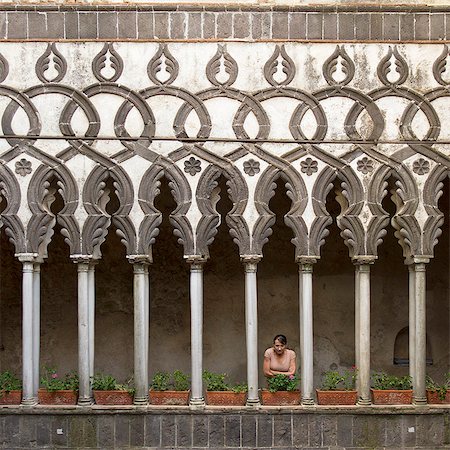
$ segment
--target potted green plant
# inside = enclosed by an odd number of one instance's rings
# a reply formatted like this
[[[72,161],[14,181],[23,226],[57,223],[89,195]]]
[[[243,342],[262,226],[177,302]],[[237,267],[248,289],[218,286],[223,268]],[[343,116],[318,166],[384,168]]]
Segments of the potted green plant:
[[[245,383],[236,383],[231,385],[226,381],[229,376],[225,373],[216,373],[205,370],[203,373],[203,379],[205,383],[206,391],[206,402],[208,405],[221,406],[240,406],[244,405],[246,400],[247,386]]]
[[[189,400],[189,393],[190,381],[188,375],[179,370],[175,370],[172,374],[160,371],[155,373],[152,379],[149,394],[150,403],[157,405],[187,405]]]
[[[41,376],[40,383],[41,387],[38,391],[38,400],[40,404],[51,405],[75,405],[77,401],[79,382],[78,375],[73,371],[61,377],[55,368],[48,367],[44,367],[43,375]]]
[[[321,388],[316,390],[318,404],[323,405],[353,405],[356,403],[357,395],[355,388],[355,384],[357,372],[355,366],[350,369],[345,370],[342,374],[337,371],[328,371],[323,374]]]
[[[283,406],[296,405],[300,403],[300,392],[298,389],[298,385],[300,380],[298,374],[292,375],[277,374],[267,378],[268,388],[261,391],[261,398],[263,405],[274,406]]]
[[[113,376],[100,373],[92,376],[92,386],[95,403],[99,405],[132,405],[134,393],[135,390],[132,383],[132,379],[131,379],[124,383],[120,384]]]
[[[372,375],[373,387],[371,390],[372,394],[372,399],[374,404],[412,404],[412,384],[411,377],[407,375],[401,377],[399,376],[389,375],[383,372],[379,372]]]
[[[22,395],[22,381],[9,371],[5,371],[0,374],[0,405],[15,404],[20,404]]]
[[[427,402],[431,404],[446,404],[450,403],[450,373],[446,373],[444,384],[438,384],[429,376],[426,377],[426,388]]]

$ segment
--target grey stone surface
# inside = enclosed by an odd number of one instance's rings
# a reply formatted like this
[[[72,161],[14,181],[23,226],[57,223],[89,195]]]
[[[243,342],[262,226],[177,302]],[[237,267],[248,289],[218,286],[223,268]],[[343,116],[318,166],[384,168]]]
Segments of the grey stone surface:
[[[307,38],[310,39],[318,40],[322,39],[322,23],[323,15],[319,13],[307,13]]]
[[[62,36],[64,36],[64,15],[58,12],[48,12],[47,15],[47,37],[50,39],[58,39]]]
[[[182,12],[177,13],[173,12],[170,15],[170,37],[173,39],[182,39],[186,38],[186,13]]]
[[[27,37],[27,14],[23,12],[8,12],[7,15],[8,24],[7,39],[18,39]]]
[[[232,37],[232,16],[233,15],[222,12],[218,13],[217,14],[217,37],[220,38],[228,38]]]
[[[203,416],[193,416],[193,447],[203,447],[208,445],[208,418]]]
[[[138,27],[137,31],[139,39],[150,39],[154,37],[153,14],[148,12],[141,12],[137,15],[138,21]]]
[[[121,12],[118,16],[118,35],[123,39],[134,39],[137,37],[136,16],[136,12]]]
[[[370,14],[370,39],[373,40],[377,40],[382,39],[383,33],[383,28],[382,30],[383,22],[383,16],[380,14]]]
[[[212,416],[209,420],[209,446],[216,447],[223,447],[225,438],[225,418],[222,416]]]
[[[202,36],[202,25],[201,20],[202,18],[200,14],[196,13],[188,13],[188,19],[187,38],[190,39],[200,39]]]
[[[161,444],[161,415],[149,415],[145,417],[145,446],[152,447],[159,447]]]
[[[172,414],[172,416],[163,416],[161,420],[161,445],[164,447],[174,447],[176,443],[175,424],[175,418]]]
[[[343,13],[338,16],[338,39],[349,40],[355,40],[355,15],[352,13],[346,13],[348,14]]]
[[[176,418],[177,436],[177,440],[176,445],[179,447],[188,447],[192,446],[193,434],[193,419],[191,415],[178,415]]]
[[[114,447],[114,416],[105,416],[107,415],[98,417],[97,426],[97,440],[102,446],[107,447]]]
[[[414,16],[410,14],[404,14],[400,15],[400,39],[402,40],[409,41],[414,39]]]
[[[289,39],[306,39],[306,13],[292,12],[290,13],[289,26]]]
[[[431,21],[430,26],[430,39],[435,40],[441,40],[445,39],[445,15],[443,14],[434,14],[430,16]]]
[[[257,417],[257,447],[271,447],[273,443],[273,423],[272,418],[268,415],[262,415]]]
[[[359,15],[355,15],[355,36],[357,40],[368,40],[370,37],[370,15],[368,14],[357,14]]]
[[[273,418],[273,439],[277,446],[291,446],[293,441],[292,436],[292,416],[283,414]]]
[[[273,13],[272,18],[272,39],[286,39],[289,33],[288,26],[288,15],[284,13]]]
[[[384,28],[383,26],[384,32],[383,37],[387,40],[399,40],[399,15],[394,13],[384,15]]]
[[[323,29],[323,38],[333,40],[337,39],[337,21],[338,17],[337,14],[327,13],[328,14],[324,14]]]
[[[155,37],[161,39],[165,39],[169,38],[169,13],[163,12],[156,12],[154,15],[154,29]]]
[[[83,39],[95,39],[98,33],[97,24],[97,14],[92,14],[84,12],[80,12],[78,15],[78,21],[79,37]],[[73,33],[74,29],[72,32]]]
[[[252,415],[251,416],[245,415],[242,418],[241,427],[242,425],[242,447],[252,447],[256,446],[256,432],[257,422],[256,417]]]
[[[106,39],[116,39],[118,34],[117,33],[117,13],[113,12],[100,12],[98,15],[98,37]]]
[[[231,415],[225,417],[225,447],[238,447],[241,445],[240,440],[241,435],[240,420],[240,415]]]
[[[204,39],[208,39],[212,38],[216,36],[216,23],[215,14],[206,12],[202,14],[202,25],[203,29],[202,36]]]
[[[234,37],[240,39],[247,38],[251,35],[250,20],[251,16],[249,14],[237,13],[233,15],[233,21]]]
[[[294,414],[293,417],[292,435],[293,441],[293,445],[296,447],[302,448],[309,445],[309,436],[308,415],[304,415]]]
[[[429,39],[430,33],[429,34],[430,15],[426,13],[422,14],[417,14],[415,17],[415,39],[421,39],[425,40]]]
[[[27,36],[32,39],[33,38],[37,38],[42,37],[46,30],[46,13],[40,12],[28,12],[28,32]]]
[[[136,447],[143,447],[145,440],[145,415],[134,415],[130,421],[130,445]]]

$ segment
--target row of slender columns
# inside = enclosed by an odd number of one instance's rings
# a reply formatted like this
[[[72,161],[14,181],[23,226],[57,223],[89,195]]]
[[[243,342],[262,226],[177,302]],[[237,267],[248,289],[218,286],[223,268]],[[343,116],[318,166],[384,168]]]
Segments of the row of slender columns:
[[[23,267],[23,405],[32,405],[36,403],[39,384],[40,300],[40,262],[35,254],[18,254]],[[79,405],[92,405],[91,379],[94,373],[95,297],[95,261],[89,257],[81,256],[75,258],[78,274],[78,309]],[[425,378],[426,364],[426,279],[425,270],[428,259],[416,259],[409,266],[409,308],[410,374],[413,380],[414,404],[426,404]],[[358,405],[370,405],[370,267],[375,258],[355,259],[355,360],[358,371],[357,381]],[[146,404],[148,399],[149,284],[148,260],[134,257],[130,259],[134,269],[134,361],[136,390],[135,404]],[[313,301],[312,278],[314,259],[306,258],[299,261],[299,297],[302,405],[314,405],[313,370]],[[203,363],[203,271],[204,259],[196,258],[188,261],[190,265],[191,349],[191,406],[200,407],[204,405],[202,377]],[[245,304],[247,360],[248,406],[259,406],[258,385],[259,364],[258,360],[257,307],[257,265],[260,259],[257,255],[242,258],[245,271]]]

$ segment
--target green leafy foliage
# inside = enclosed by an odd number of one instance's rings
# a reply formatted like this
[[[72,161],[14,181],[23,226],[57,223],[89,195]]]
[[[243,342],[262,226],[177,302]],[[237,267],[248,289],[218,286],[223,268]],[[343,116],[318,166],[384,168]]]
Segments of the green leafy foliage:
[[[175,370],[172,375],[173,379],[173,387],[175,391],[185,391],[189,390],[190,386],[190,379],[188,375],[179,370]]]
[[[215,373],[204,369],[203,375],[203,379],[205,383],[207,391],[232,391],[237,393],[242,392],[247,392],[248,388],[246,384],[242,383],[230,384],[226,381],[229,376],[225,373]]]
[[[151,381],[151,389],[157,391],[164,391],[169,390],[170,374],[167,372],[158,371],[160,372],[156,372],[154,376]]]
[[[337,371],[328,371],[323,374],[321,389],[324,390],[355,390],[355,385],[357,372],[356,368],[352,367],[353,368],[345,370],[342,374]]]
[[[412,381],[410,376],[406,375],[402,377],[391,375],[389,375],[384,372],[379,372],[372,375],[373,385],[375,389],[382,390],[407,390],[412,389]]]
[[[293,391],[298,388],[299,378],[297,374],[288,376],[284,374],[278,374],[267,378],[268,386],[270,392],[285,391]]]
[[[439,400],[445,400],[447,392],[450,388],[450,372],[446,374],[444,383],[443,384],[439,384],[434,381],[431,377],[427,375],[426,380],[426,389],[427,389],[433,392],[437,392]]]
[[[50,392],[61,390],[70,390],[77,391],[79,387],[79,379],[77,374],[73,371],[63,376],[60,376],[55,368],[51,368],[46,366],[45,365],[43,374],[41,377],[40,382],[41,386]]]
[[[106,374],[98,373],[91,378],[92,388],[94,390],[101,390],[105,391],[112,390],[119,390],[126,391],[134,395],[135,390],[133,378],[128,379],[125,383],[118,383],[116,379],[112,375]]]
[[[5,371],[0,373],[0,391],[7,392],[9,392],[15,390],[21,390],[22,388],[22,381],[9,371]]]

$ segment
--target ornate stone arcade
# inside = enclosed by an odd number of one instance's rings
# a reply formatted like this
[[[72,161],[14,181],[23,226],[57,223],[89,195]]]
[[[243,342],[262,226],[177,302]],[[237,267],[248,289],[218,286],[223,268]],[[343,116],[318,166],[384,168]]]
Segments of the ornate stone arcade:
[[[257,269],[276,217],[268,206],[280,178],[292,203],[284,222],[292,229],[299,284],[302,403],[313,404],[313,265],[319,260],[331,218],[324,204],[334,185],[340,208],[338,225],[355,269],[355,343],[360,405],[370,404],[370,272],[390,219],[382,204],[388,195],[397,207],[391,222],[409,269],[410,372],[414,381],[414,403],[425,404],[426,324],[426,269],[439,238],[444,218],[437,205],[450,164],[449,110],[450,82],[449,48],[446,44],[320,43],[281,42],[261,43],[231,42],[163,43],[145,42],[13,42],[0,44],[0,82],[2,135],[0,141],[1,224],[23,266],[23,404],[35,404],[39,380],[40,269],[57,223],[78,269],[78,350],[80,385],[79,405],[91,404],[90,378],[94,370],[95,266],[111,225],[116,228],[134,271],[134,332],[136,404],[147,403],[149,351],[149,266],[152,262],[152,247],[158,237],[163,214],[154,206],[163,176],[167,179],[177,206],[169,218],[190,269],[192,406],[204,404],[202,382],[203,267],[222,217],[215,208],[220,197],[227,194],[233,205],[225,220],[240,255],[245,275],[246,352],[248,405],[258,405]],[[220,193],[218,178],[224,176],[229,191]],[[388,192],[388,179],[394,180],[396,187]],[[115,197],[114,211],[108,206]],[[55,210],[56,198],[62,206]]]

